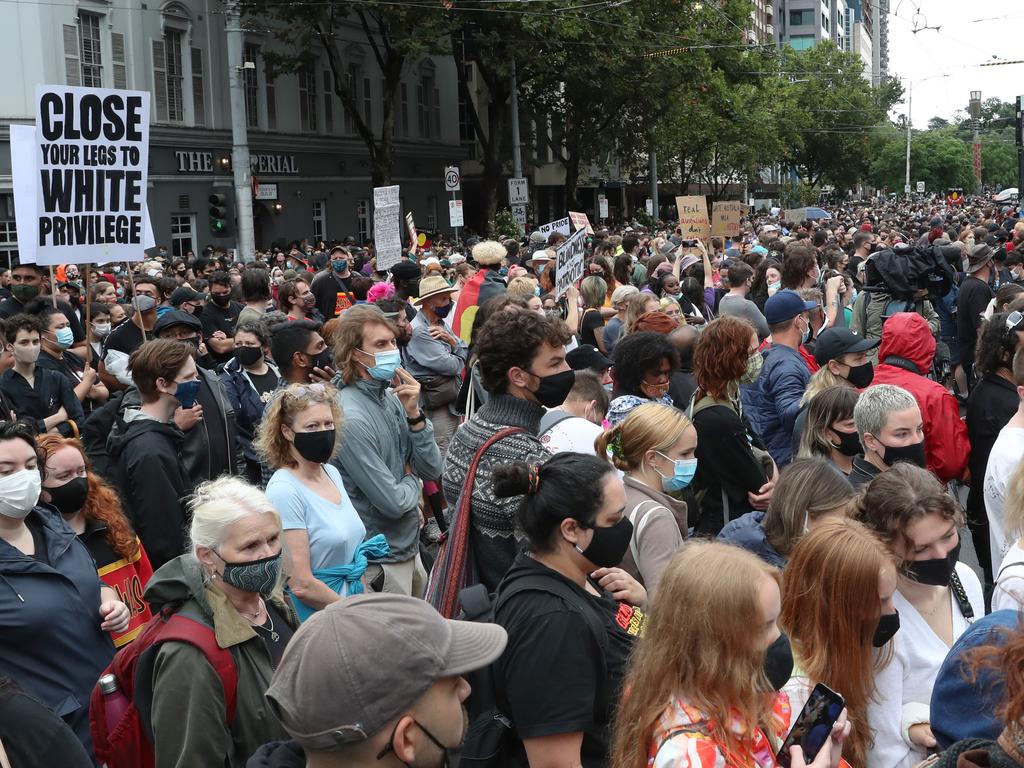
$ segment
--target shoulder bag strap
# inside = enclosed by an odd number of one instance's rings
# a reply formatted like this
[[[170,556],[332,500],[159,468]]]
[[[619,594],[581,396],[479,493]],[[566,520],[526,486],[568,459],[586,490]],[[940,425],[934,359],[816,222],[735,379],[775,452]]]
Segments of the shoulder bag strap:
[[[3,745],[2,740],[0,740],[0,768],[12,768],[6,752]]]
[[[962,583],[957,572],[953,569],[950,579],[950,587],[961,613],[968,623],[972,623],[975,617],[974,612]]]
[[[1009,563],[1002,567],[996,575],[995,582],[999,580],[1004,572],[1009,569],[1015,567],[1024,567],[1024,561],[1017,561],[1015,562]]]
[[[217,643],[214,630],[206,625],[180,613],[175,613],[164,625],[156,642],[176,641],[190,644],[202,652],[222,683],[225,697],[227,724],[233,723],[236,708],[238,675],[236,665],[229,649],[221,648]]]

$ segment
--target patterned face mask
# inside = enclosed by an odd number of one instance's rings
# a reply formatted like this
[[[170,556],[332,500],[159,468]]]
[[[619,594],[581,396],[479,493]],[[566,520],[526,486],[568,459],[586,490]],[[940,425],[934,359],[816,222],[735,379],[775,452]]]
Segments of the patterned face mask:
[[[281,552],[274,555],[260,559],[246,562],[232,563],[227,561],[217,553],[218,557],[224,562],[225,567],[221,577],[224,582],[240,590],[266,596],[272,593],[278,582],[281,568]]]

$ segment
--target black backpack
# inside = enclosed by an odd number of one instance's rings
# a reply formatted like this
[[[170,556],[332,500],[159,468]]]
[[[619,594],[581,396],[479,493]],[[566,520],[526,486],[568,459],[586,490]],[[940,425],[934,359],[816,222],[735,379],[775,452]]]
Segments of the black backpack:
[[[514,755],[521,750],[519,738],[514,724],[506,713],[507,707],[497,683],[493,664],[465,675],[473,690],[467,703],[469,725],[464,743],[459,752],[458,765],[462,768],[509,768]],[[497,594],[489,595],[484,585],[477,584],[460,591],[459,596],[463,612],[459,618],[464,620],[494,623],[497,612],[513,595],[528,591],[544,592],[558,596],[579,607],[596,638],[601,651],[602,667],[599,679],[601,683],[595,697],[595,713],[604,713],[607,707],[606,673],[605,662],[608,652],[607,632],[601,621],[590,607],[581,605],[579,595],[559,579],[540,574],[532,574],[514,580],[508,586],[500,585]]]
[[[120,415],[122,403],[126,391],[120,391],[112,394],[106,403],[94,410],[82,428],[80,438],[85,452],[91,462],[92,471],[110,482],[114,480],[112,473],[113,469],[107,449],[107,439],[117,426],[123,429],[124,425]]]

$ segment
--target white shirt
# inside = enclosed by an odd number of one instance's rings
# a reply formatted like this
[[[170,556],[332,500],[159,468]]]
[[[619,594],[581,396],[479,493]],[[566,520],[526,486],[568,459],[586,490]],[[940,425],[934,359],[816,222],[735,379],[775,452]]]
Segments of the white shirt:
[[[1019,611],[1024,600],[1024,551],[1018,539],[1007,551],[1003,558],[996,575],[996,581],[992,596],[992,612],[1006,609]]]
[[[603,431],[601,427],[583,418],[573,416],[559,422],[538,437],[546,450],[553,454],[563,452],[570,452],[594,454],[594,443],[596,439]]]
[[[1005,426],[1000,431],[989,456],[984,479],[984,498],[990,530],[991,556],[993,564],[1000,561],[1013,542],[1007,540],[1007,535],[1004,528],[1005,514],[1004,509],[1007,485],[1010,477],[1017,464],[1024,456],[1024,428]]]
[[[939,669],[950,649],[934,632],[920,613],[897,590],[893,599],[900,616],[900,629],[893,638],[894,650],[893,660],[876,676],[876,700],[869,701],[868,718],[876,740],[868,755],[868,768],[911,768],[926,758],[926,752],[905,740],[903,734],[909,725],[928,721],[932,689]],[[976,619],[984,616],[984,602],[981,584],[972,569],[963,563],[957,562],[956,571],[964,587]],[[968,628],[969,622],[962,615],[951,590],[953,642]]]

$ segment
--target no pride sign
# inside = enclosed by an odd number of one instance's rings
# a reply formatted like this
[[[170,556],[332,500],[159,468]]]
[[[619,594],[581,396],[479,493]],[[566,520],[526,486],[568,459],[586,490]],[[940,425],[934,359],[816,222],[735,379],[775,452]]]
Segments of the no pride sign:
[[[145,92],[43,85],[36,88],[36,167],[38,174],[35,253],[40,264],[89,263],[140,259],[144,248],[148,167],[149,94]]]

